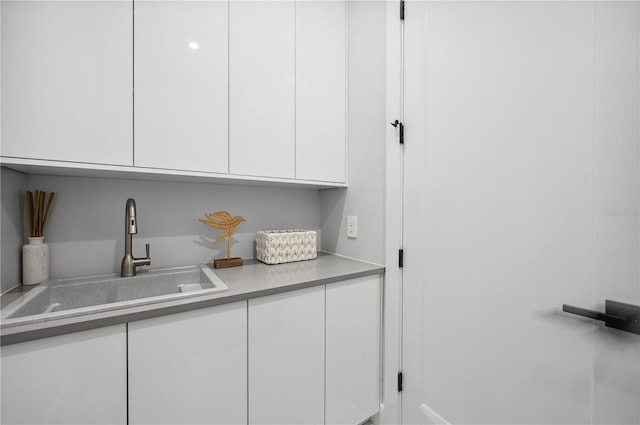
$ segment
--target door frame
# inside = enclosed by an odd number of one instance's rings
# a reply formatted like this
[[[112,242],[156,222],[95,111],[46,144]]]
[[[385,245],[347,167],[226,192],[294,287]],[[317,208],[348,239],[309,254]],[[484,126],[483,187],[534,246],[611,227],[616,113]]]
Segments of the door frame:
[[[399,142],[397,129],[388,124],[386,134],[385,241],[385,261],[386,267],[385,276],[383,314],[383,382],[381,396],[380,424],[391,425],[402,423],[401,406],[401,394],[397,387],[398,373],[402,371],[402,271],[398,264],[398,251],[402,246],[403,229],[402,225],[403,215],[403,149]],[[403,30],[403,22],[400,18],[400,0],[385,0],[387,8],[386,81],[386,117],[388,123],[403,119]]]
[[[402,393],[397,391],[397,373],[402,371],[402,359],[403,343],[402,328],[403,324],[402,291],[403,284],[402,269],[398,267],[398,251],[403,245],[403,148],[398,142],[397,130],[389,125],[386,132],[385,243],[385,259],[386,269],[384,293],[383,340],[383,382],[380,417],[374,422],[381,424],[402,424]],[[403,95],[404,57],[404,24],[399,18],[400,0],[384,0],[387,6],[386,51],[386,111],[387,123],[404,120]],[[411,386],[411,377],[404,376],[405,386]],[[406,140],[409,145],[412,140]],[[638,12],[640,18],[640,8]]]

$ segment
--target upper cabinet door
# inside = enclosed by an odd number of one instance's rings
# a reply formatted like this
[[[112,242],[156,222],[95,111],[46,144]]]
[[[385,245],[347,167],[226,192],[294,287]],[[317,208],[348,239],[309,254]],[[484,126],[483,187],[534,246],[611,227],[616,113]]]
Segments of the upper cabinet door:
[[[230,118],[230,170],[231,174],[286,178],[295,178],[295,1],[231,1],[230,6],[230,84],[229,108]]]
[[[296,179],[337,182],[346,182],[346,1],[299,1],[296,5]]]
[[[122,165],[132,165],[132,22],[132,3],[124,1],[20,1],[2,1],[2,78],[2,155],[12,157]]]
[[[135,29],[134,33],[135,55],[135,166],[223,173],[228,172],[228,2],[220,0],[188,1],[173,1],[152,0],[135,2]]]

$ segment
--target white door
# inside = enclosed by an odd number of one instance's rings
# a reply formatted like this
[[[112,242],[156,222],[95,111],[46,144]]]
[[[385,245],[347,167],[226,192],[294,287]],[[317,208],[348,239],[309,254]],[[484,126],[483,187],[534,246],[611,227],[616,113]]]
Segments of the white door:
[[[639,260],[639,2],[407,2],[404,27],[404,174],[403,365],[402,422],[469,424],[640,423],[640,336],[606,327],[600,322],[561,312],[563,303],[603,311],[605,298],[640,305]]]

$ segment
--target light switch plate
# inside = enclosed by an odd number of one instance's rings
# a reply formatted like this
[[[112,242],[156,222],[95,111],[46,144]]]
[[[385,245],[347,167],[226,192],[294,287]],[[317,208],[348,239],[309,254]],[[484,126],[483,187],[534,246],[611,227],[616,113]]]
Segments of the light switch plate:
[[[347,219],[347,237],[350,238],[357,238],[358,225],[357,222],[357,216],[348,216]]]

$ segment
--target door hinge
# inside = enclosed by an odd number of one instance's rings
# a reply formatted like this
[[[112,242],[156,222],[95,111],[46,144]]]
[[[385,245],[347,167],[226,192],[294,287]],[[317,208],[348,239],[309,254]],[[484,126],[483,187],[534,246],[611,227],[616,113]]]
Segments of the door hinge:
[[[398,129],[399,131],[399,142],[400,144],[404,144],[404,124],[398,120],[395,120],[395,121],[390,124]]]
[[[398,374],[397,388],[398,392],[402,392],[403,390],[403,374],[404,373],[400,372]]]
[[[405,2],[404,0],[400,0],[400,19],[403,20],[405,19]]]
[[[404,254],[403,249],[399,249],[398,256],[398,264],[400,268],[403,268],[404,260],[403,261]]]

